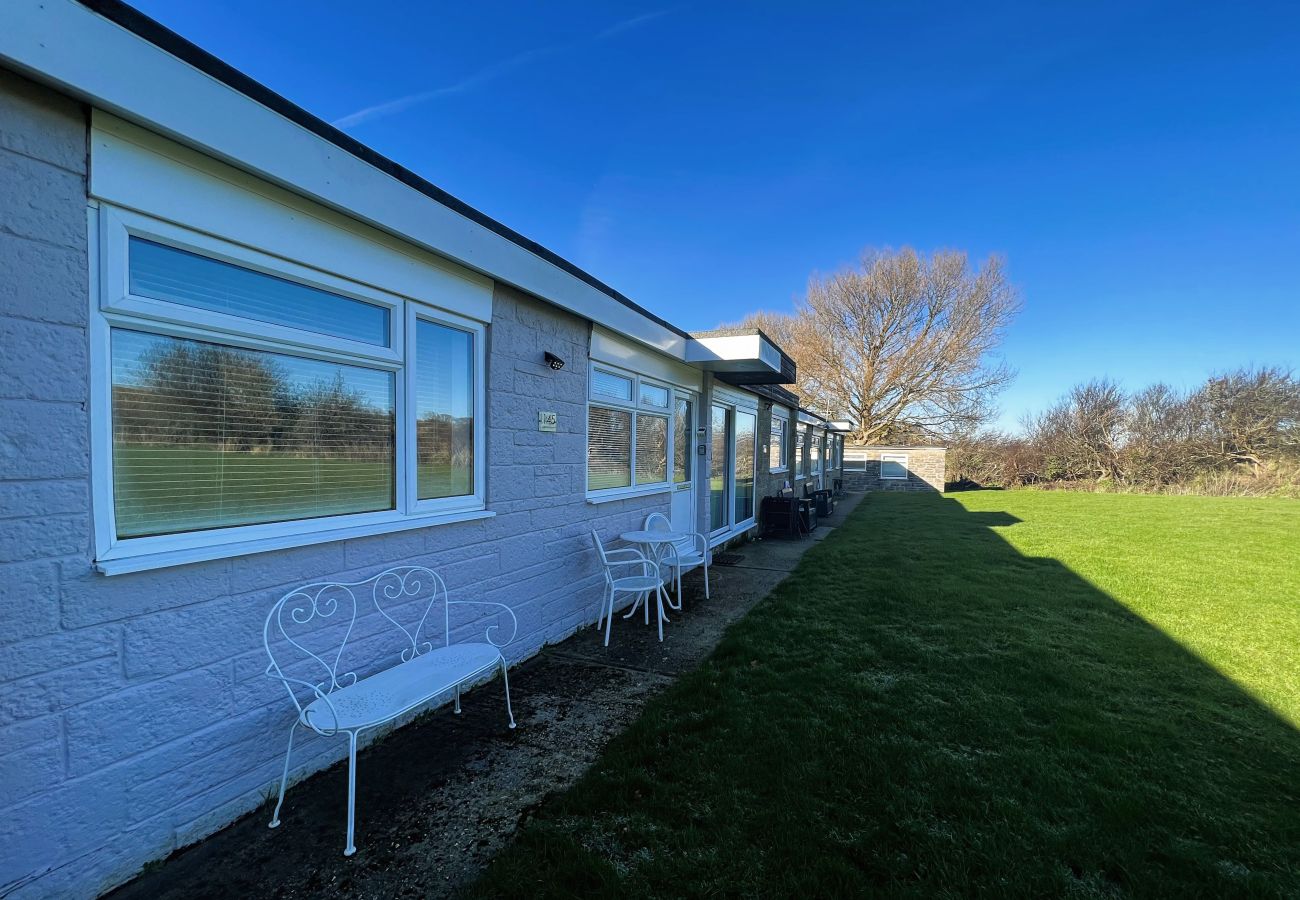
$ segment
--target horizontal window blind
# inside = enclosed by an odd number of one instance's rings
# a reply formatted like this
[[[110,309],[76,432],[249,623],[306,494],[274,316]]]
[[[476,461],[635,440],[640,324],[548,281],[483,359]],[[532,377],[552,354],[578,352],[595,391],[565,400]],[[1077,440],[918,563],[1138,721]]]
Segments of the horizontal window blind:
[[[591,405],[589,409],[588,460],[588,489],[593,490],[631,486],[631,444],[632,414],[627,411]]]
[[[785,419],[773,416],[771,422],[769,445],[769,468],[774,469],[784,469]]]
[[[591,391],[593,396],[601,396],[616,400],[631,401],[633,384],[632,379],[598,369],[593,369],[591,377]]]
[[[114,510],[118,537],[125,538],[392,509],[395,495],[394,378],[391,372],[116,328],[111,333]]]
[[[668,445],[668,417],[639,413],[636,418],[636,481],[638,485],[663,483],[667,481]]]
[[[474,490],[474,334],[421,319],[416,326],[417,493],[419,500],[472,494]]]
[[[389,310],[383,307],[133,236],[128,240],[129,293],[136,295],[357,341],[382,346],[390,346]]]

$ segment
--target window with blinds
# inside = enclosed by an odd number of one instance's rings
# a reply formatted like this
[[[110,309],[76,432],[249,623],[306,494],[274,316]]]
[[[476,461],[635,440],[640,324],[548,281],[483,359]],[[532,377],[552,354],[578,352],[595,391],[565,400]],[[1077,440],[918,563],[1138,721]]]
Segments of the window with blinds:
[[[130,233],[112,237],[110,269],[124,272],[103,301],[106,369],[94,415],[108,415],[111,443],[96,461],[97,490],[103,490],[112,521],[100,530],[112,554],[147,554],[319,532],[343,525],[388,525],[398,519],[484,509],[485,482],[478,458],[482,448],[483,325],[292,262],[273,272],[275,259],[232,243],[169,225],[154,230],[146,217],[132,214]]]
[[[114,328],[111,334],[114,504],[117,537],[128,538],[391,509],[394,505],[395,465],[394,377],[391,372]]]
[[[189,307],[240,316],[264,322],[382,346],[389,346],[389,310],[382,306],[354,299],[145,239],[132,236],[128,244],[130,292],[134,295],[177,303]]]
[[[611,370],[603,365],[592,365],[590,373],[588,414],[588,467],[587,490],[593,492],[660,485],[668,486],[670,470],[675,482],[689,479],[689,454],[682,452],[683,418],[689,419],[689,402],[675,396],[671,388],[634,374]]]
[[[589,410],[588,457],[588,490],[630,487],[631,483],[632,413],[628,411],[608,408],[592,405]]]
[[[773,473],[786,470],[785,447],[787,419],[774,413],[771,418],[769,445],[769,468]]]

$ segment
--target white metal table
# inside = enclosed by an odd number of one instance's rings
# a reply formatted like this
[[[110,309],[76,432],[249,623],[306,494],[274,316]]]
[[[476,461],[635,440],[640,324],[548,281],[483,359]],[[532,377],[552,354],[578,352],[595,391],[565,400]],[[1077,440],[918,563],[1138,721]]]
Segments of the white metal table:
[[[673,545],[684,539],[689,539],[691,535],[677,532],[658,530],[636,530],[623,533],[619,536],[623,541],[644,546],[647,551],[647,555],[657,566],[662,562],[662,558],[669,545]],[[681,598],[678,596],[676,605],[672,602],[671,595],[665,590],[665,597],[670,608],[681,611]]]

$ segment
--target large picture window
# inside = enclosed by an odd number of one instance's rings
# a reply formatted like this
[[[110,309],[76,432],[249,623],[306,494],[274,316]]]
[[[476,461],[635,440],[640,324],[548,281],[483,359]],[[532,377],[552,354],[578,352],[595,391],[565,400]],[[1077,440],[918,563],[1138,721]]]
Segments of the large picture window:
[[[483,326],[419,303],[138,215],[111,209],[100,220],[106,239],[104,289],[94,329],[103,366],[95,414],[105,435],[97,485],[97,555],[101,561],[190,552],[222,545],[291,546],[301,536],[342,528],[385,527],[483,509],[484,486],[481,469]]]
[[[127,538],[392,509],[395,502],[394,375],[390,372],[115,328],[111,340],[112,378],[113,476],[117,538]]]
[[[590,377],[590,399],[588,409],[588,452],[587,487],[588,493],[668,486],[671,470],[674,483],[689,479],[689,459],[680,451],[683,415],[689,419],[689,406],[682,407],[687,401],[674,398],[672,388],[634,374],[617,371],[610,367],[593,365]]]

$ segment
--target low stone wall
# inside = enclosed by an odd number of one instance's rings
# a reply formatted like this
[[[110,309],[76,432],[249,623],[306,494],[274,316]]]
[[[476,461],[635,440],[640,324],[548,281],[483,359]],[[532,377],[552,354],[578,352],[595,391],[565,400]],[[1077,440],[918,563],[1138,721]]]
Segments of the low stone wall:
[[[945,483],[946,448],[935,447],[854,446],[845,448],[844,484],[848,491],[942,491]],[[895,473],[900,469],[906,473],[906,477],[882,477],[882,458],[891,458],[894,464],[891,468]]]

